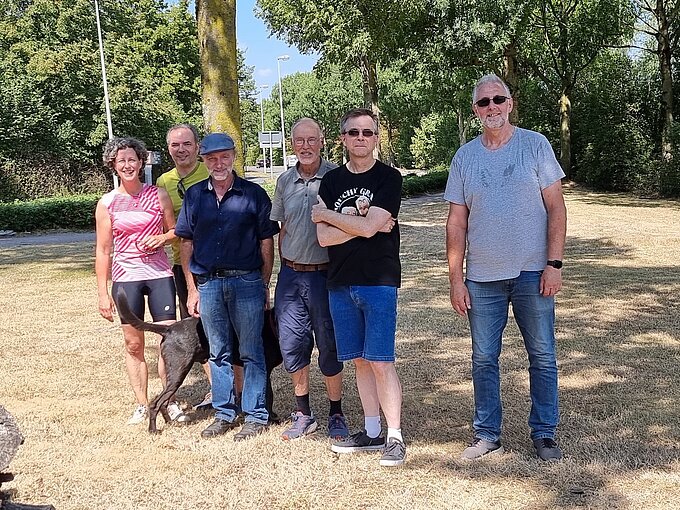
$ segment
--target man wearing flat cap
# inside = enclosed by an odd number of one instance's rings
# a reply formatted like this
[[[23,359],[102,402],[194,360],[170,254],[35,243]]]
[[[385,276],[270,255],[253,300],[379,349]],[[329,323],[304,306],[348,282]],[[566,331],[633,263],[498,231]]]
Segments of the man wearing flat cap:
[[[269,284],[274,259],[273,236],[279,232],[278,224],[270,220],[271,200],[261,187],[240,177],[234,172],[235,148],[233,139],[228,134],[214,133],[206,136],[200,143],[199,151],[210,175],[208,179],[187,189],[176,227],[176,235],[181,238],[180,254],[188,285],[188,311],[192,316],[200,316],[210,344],[210,365],[212,377],[213,407],[216,411],[215,421],[200,433],[204,439],[221,435],[234,428],[239,409],[235,399],[233,368],[233,333],[237,336],[245,373],[241,409],[245,415],[245,423],[233,440],[238,441],[255,436],[265,430],[269,417],[265,406],[266,370],[262,333],[265,307],[269,307]]]

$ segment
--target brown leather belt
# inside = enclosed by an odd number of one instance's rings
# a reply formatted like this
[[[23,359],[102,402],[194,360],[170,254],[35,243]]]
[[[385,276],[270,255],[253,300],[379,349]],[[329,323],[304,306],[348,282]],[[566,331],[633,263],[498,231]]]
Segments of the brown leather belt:
[[[291,268],[295,271],[303,272],[307,272],[327,270],[328,268],[328,263],[318,264],[303,264],[290,261],[286,259],[282,259],[284,265]]]

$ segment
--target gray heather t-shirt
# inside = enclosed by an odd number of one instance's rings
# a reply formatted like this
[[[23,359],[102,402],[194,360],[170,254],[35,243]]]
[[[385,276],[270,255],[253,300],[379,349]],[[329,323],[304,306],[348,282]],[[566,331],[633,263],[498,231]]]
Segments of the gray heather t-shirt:
[[[282,257],[293,262],[304,264],[323,264],[329,261],[327,249],[320,246],[317,239],[316,226],[311,219],[311,207],[317,203],[317,198],[322,177],[330,170],[338,166],[322,159],[318,172],[312,179],[305,181],[297,170],[297,165],[286,170],[277,180],[270,216],[270,220],[283,222],[285,226],[285,233],[282,244]]]
[[[496,150],[490,150],[484,147],[480,136],[461,147],[456,153],[452,161],[444,198],[453,204],[466,205],[469,211],[467,238],[466,275],[469,280],[483,282],[503,280],[517,277],[521,271],[536,271],[544,269],[547,259],[547,214],[542,198],[541,191],[562,178],[564,174],[547,139],[539,133],[515,127],[513,135],[504,146]]]

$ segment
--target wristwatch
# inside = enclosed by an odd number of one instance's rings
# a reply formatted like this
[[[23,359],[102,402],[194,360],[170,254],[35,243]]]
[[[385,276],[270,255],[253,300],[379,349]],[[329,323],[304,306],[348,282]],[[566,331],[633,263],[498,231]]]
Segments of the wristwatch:
[[[562,260],[548,260],[546,264],[549,266],[551,266],[556,269],[560,269],[563,267],[563,263]]]

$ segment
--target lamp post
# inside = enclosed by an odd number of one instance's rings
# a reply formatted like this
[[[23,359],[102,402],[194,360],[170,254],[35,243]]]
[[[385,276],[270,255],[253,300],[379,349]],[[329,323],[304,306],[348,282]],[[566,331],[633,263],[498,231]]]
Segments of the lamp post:
[[[264,120],[263,101],[262,90],[269,88],[269,85],[261,85],[259,88],[260,103],[261,123],[261,132],[264,132]],[[265,147],[262,147],[263,159],[264,169],[266,173],[267,168],[266,155],[266,151]]]
[[[113,133],[111,115],[106,73],[104,51],[103,44],[103,40],[100,21],[98,1],[94,0],[96,20],[101,66],[102,74],[104,97],[108,133],[109,139],[113,139]],[[113,177],[114,183],[114,187],[118,188],[118,179],[116,174],[114,173]]]
[[[277,56],[278,83],[279,89],[280,115],[281,119],[282,149],[283,147],[283,165],[285,170],[287,165],[286,144],[286,139],[284,123],[283,98],[282,100],[282,87],[280,67],[280,62],[289,60],[289,55]]]

